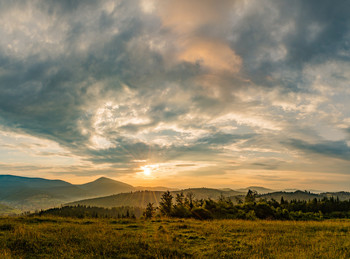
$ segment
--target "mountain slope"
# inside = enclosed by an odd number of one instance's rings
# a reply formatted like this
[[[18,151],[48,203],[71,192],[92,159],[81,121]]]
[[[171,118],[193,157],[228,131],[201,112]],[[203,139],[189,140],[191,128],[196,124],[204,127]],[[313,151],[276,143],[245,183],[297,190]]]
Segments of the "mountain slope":
[[[43,209],[59,205],[73,200],[91,197],[94,196],[86,191],[81,189],[78,187],[62,180],[51,180],[40,178],[33,178],[8,175],[0,175],[0,201],[5,204],[14,207],[23,211],[28,210],[36,210]]]
[[[269,193],[260,195],[259,198],[264,198],[268,200],[273,198],[274,199],[278,201],[280,201],[281,197],[288,201],[293,200],[311,200],[315,198],[317,199],[321,199],[325,197],[329,198],[332,197],[337,198],[337,197],[341,200],[349,200],[350,198],[350,192],[330,192],[317,194],[306,191],[302,191],[298,190],[299,191],[291,192],[283,192],[285,191]]]
[[[105,177],[101,177],[95,181],[80,185],[76,186],[97,196],[104,196],[116,194],[124,192],[129,192],[134,190],[135,188],[132,186],[128,184],[118,181],[110,179]]]
[[[177,194],[183,192],[185,196],[186,195],[190,193],[192,193],[193,194],[195,199],[207,199],[209,198],[214,199],[218,199],[221,195],[225,197],[241,195],[245,194],[244,193],[232,190],[222,190],[210,188],[188,188],[190,189],[185,189],[180,191],[176,191],[172,192],[173,196],[175,196]]]
[[[12,188],[25,187],[25,186],[33,188],[40,188],[44,186],[49,187],[47,188],[56,187],[69,186],[73,184],[60,180],[50,180],[42,178],[35,178],[25,177],[10,175],[0,175],[0,188],[1,186],[0,192],[3,188],[7,189]]]
[[[298,190],[299,191],[291,192],[283,192],[285,191],[269,193],[260,195],[259,197],[261,198],[268,199],[266,200],[274,199],[278,201],[280,201],[282,196],[286,201],[295,200],[310,200],[316,198],[322,198],[320,195],[312,193],[302,191]]]
[[[13,208],[4,204],[0,204],[0,215],[2,216],[7,215],[11,215],[20,214],[21,212],[20,210]]]
[[[50,180],[42,178],[34,178],[9,175],[0,175],[0,202],[23,211],[45,209],[63,204],[71,201],[78,200],[127,192],[134,190],[134,186],[117,181],[108,178],[102,177],[92,182],[80,185],[76,185],[60,180]]]
[[[154,203],[155,206],[158,206],[160,199],[164,192],[165,191],[135,191],[137,192],[122,193],[115,195],[103,197],[82,200],[69,203],[68,205],[81,205],[103,207],[133,206],[140,207],[145,207],[149,202]],[[228,191],[224,191],[216,189],[206,188],[192,188],[179,191],[172,191],[171,194],[175,199],[176,195],[182,192],[185,196],[191,193],[194,199],[218,199],[222,195],[226,197],[237,195],[241,195],[244,193],[237,192],[232,190]]]
[[[23,177],[8,175],[0,175],[0,200],[6,199],[7,200],[20,200],[33,194],[33,195],[45,193],[55,196],[63,198],[70,199],[78,197],[86,197],[90,195],[87,191],[83,190],[76,186],[64,181],[60,180],[50,180],[42,178],[33,178]]]
[[[170,191],[178,191],[181,189],[177,188],[172,188],[161,186],[151,187],[137,186],[136,188],[135,186],[135,191],[162,191],[164,192],[169,190]]]
[[[107,207],[107,208],[114,207],[124,206],[139,207],[145,207],[150,202],[155,204],[155,206],[158,206],[161,197],[164,192],[160,191],[135,191],[137,192],[124,193],[103,197],[72,202],[66,205],[84,205],[88,206]]]

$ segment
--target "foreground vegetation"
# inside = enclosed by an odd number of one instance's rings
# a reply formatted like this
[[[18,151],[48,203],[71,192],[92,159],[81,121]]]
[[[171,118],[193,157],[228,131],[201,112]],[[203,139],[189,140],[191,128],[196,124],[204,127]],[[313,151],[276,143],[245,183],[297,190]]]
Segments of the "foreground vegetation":
[[[302,221],[276,221],[258,220],[254,221],[240,220],[223,220],[201,221],[193,219],[159,219],[153,220],[119,219],[86,219],[39,216],[25,216],[13,218],[7,217],[0,218],[0,258],[162,258],[322,258],[350,258],[350,220]]]

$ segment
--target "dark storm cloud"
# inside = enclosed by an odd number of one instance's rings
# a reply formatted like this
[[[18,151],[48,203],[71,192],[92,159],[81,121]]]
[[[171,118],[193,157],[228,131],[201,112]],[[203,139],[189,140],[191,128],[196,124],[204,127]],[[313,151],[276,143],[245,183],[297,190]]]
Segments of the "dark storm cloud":
[[[149,73],[157,69],[149,65],[145,66],[137,60],[133,60],[132,54],[126,45],[140,34],[141,26],[141,21],[135,13],[137,9],[131,7],[125,3],[120,3],[120,8],[131,11],[113,22],[122,31],[102,42],[94,39],[88,50],[84,53],[79,53],[76,49],[77,45],[81,43],[81,36],[86,34],[90,30],[99,25],[93,24],[92,27],[83,23],[84,19],[79,20],[80,12],[86,9],[96,15],[98,20],[102,22],[101,27],[109,19],[104,11],[99,11],[98,2],[94,1],[87,2],[75,1],[53,1],[52,3],[42,2],[38,5],[50,16],[51,28],[55,28],[55,23],[64,22],[70,27],[63,40],[64,52],[54,58],[48,56],[43,58],[39,55],[28,54],[29,56],[25,58],[7,56],[1,52],[0,66],[7,72],[0,79],[0,109],[1,115],[10,126],[14,126],[46,138],[50,138],[66,146],[84,145],[88,137],[81,134],[77,126],[78,119],[84,119],[86,106],[96,98],[100,98],[112,92],[117,93],[120,86],[118,80],[126,82],[132,81],[143,73]],[[100,79],[114,77],[114,81],[96,90],[97,94],[89,94],[93,84]],[[158,62],[156,56],[146,49],[143,58]]]
[[[10,67],[11,69],[6,76],[0,78],[0,111],[2,116],[10,126],[14,126],[53,139],[70,143],[81,140],[81,137],[76,132],[75,122],[79,117],[79,106],[82,101],[79,97],[80,95],[80,90],[70,86],[77,80],[70,69],[66,66],[61,66],[48,61],[41,62],[32,57],[25,61],[19,61],[9,62],[2,65],[6,68]]]
[[[256,1],[255,6],[245,13],[244,19],[239,23],[239,27],[233,27],[232,35],[237,35],[231,45],[239,55],[244,57],[244,69],[257,84],[264,84],[269,86],[282,84],[286,90],[295,91],[308,91],[304,87],[301,72],[304,66],[310,63],[321,63],[329,59],[349,59],[343,54],[349,51],[349,28],[350,20],[349,13],[350,3],[346,1],[340,1],[335,4],[331,1],[292,1]],[[277,73],[278,77],[273,78]]]
[[[307,153],[311,153],[321,155],[328,157],[332,157],[350,161],[350,147],[343,141],[324,141],[320,143],[312,144],[302,140],[294,139],[292,139],[288,141],[289,145],[298,149],[302,151],[307,154]]]

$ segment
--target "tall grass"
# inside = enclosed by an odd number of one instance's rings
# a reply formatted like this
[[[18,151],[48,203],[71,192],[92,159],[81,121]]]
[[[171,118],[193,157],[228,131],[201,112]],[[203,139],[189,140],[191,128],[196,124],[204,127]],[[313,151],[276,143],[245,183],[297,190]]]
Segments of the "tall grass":
[[[165,219],[149,221],[124,219],[117,220],[109,219],[77,219],[53,217],[18,217],[14,218],[0,218],[0,258],[350,258],[350,220],[337,220],[316,222],[273,221],[216,220],[212,221],[183,220]]]

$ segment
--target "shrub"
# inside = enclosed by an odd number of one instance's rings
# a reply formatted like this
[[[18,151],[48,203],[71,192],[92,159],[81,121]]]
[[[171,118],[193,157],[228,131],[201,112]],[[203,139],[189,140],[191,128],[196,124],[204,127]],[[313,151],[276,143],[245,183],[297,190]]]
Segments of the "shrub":
[[[205,209],[201,208],[196,208],[192,210],[192,214],[193,218],[199,219],[202,220],[213,219],[213,216],[211,212]]]

